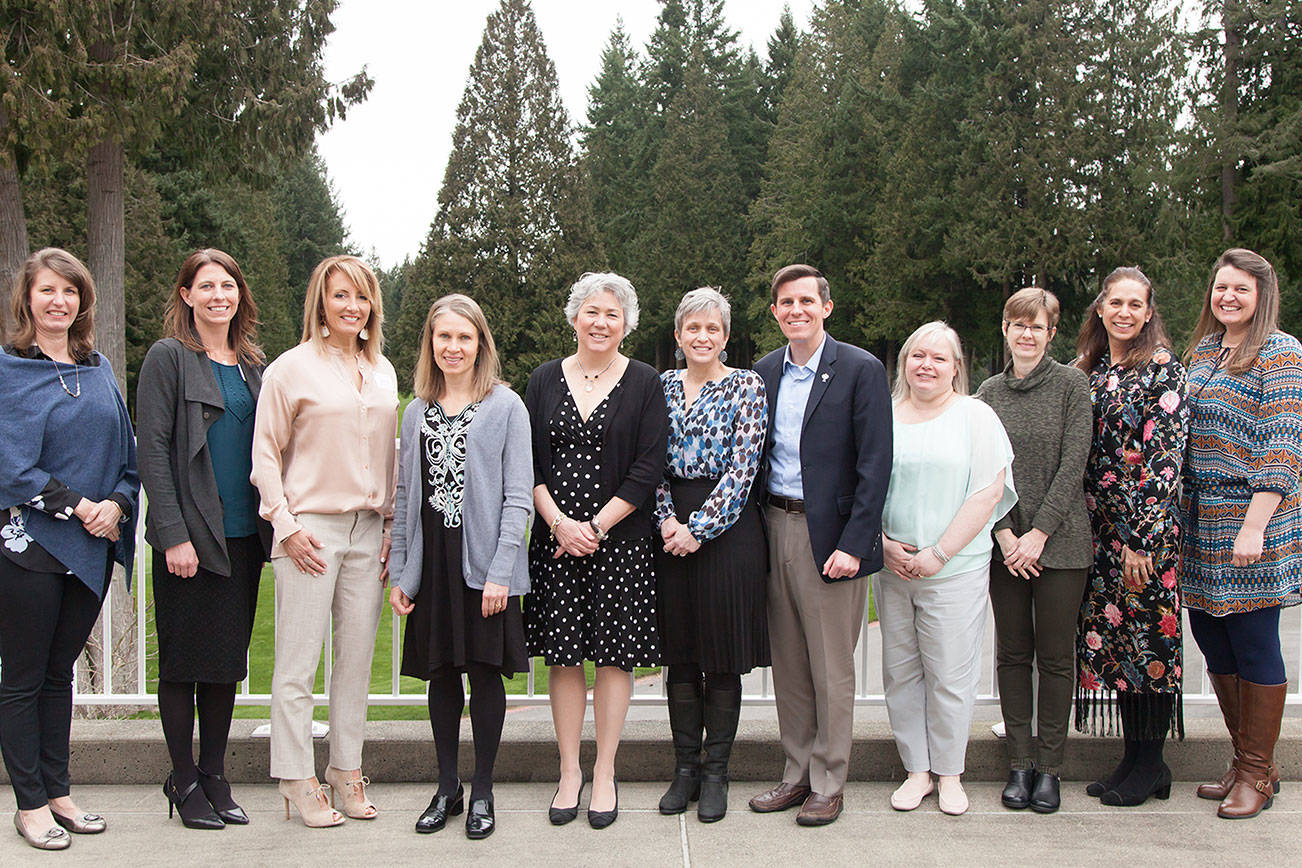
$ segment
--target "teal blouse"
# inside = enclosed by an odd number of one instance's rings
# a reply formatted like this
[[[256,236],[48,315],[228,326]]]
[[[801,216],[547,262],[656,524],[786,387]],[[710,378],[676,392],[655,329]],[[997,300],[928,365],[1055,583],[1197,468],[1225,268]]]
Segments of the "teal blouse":
[[[257,491],[250,482],[252,467],[251,457],[255,404],[238,366],[228,366],[209,360],[222,394],[226,410],[208,429],[207,442],[219,495],[222,502],[224,535],[228,538],[241,538],[258,533],[256,522],[259,502]]]
[[[1017,500],[1012,473],[1013,450],[1002,424],[992,408],[979,400],[963,396],[932,420],[913,424],[893,423],[893,462],[883,517],[883,531],[888,538],[923,548],[936,544],[967,498],[992,484],[1000,470],[1004,471],[1003,493],[985,526],[969,544],[952,557],[933,578],[944,578],[988,566],[993,544],[991,530],[995,522],[1009,512]]]

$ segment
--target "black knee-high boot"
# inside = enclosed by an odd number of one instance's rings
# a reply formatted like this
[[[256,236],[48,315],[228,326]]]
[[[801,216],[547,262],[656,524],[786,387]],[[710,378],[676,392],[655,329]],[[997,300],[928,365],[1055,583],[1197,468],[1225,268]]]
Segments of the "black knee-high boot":
[[[727,813],[728,768],[731,751],[738,727],[741,699],[741,684],[724,688],[710,687],[708,678],[704,694],[704,759],[702,766],[698,819],[703,822],[714,822],[723,818]]]
[[[668,711],[675,756],[674,776],[668,789],[659,802],[660,813],[668,815],[684,813],[690,801],[698,798],[701,786],[701,761],[703,714],[702,686],[699,680],[683,682],[670,681],[666,686]]]

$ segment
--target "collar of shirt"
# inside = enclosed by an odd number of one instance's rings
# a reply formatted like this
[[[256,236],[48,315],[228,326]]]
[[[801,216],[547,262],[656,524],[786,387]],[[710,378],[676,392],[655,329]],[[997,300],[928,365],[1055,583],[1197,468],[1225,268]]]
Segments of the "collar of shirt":
[[[792,360],[790,343],[785,347],[783,359],[783,375],[790,377],[798,382],[802,381],[814,375],[817,371],[821,362],[821,356],[825,346],[827,338],[825,333],[820,344],[804,365],[797,364]]]

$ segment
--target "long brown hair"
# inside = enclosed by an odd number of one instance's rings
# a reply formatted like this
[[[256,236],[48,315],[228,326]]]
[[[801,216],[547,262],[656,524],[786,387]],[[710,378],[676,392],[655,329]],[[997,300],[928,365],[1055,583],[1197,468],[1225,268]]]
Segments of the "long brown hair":
[[[63,249],[48,246],[30,255],[16,275],[11,289],[9,343],[18,349],[27,350],[36,342],[36,329],[30,306],[30,293],[39,271],[49,269],[71,283],[78,291],[78,312],[68,330],[69,353],[76,360],[87,359],[94,351],[93,313],[95,304],[94,281],[89,271],[81,261]]]
[[[473,401],[481,401],[488,395],[496,384],[506,382],[501,378],[500,361],[492,335],[481,307],[469,296],[457,292],[439,298],[431,305],[422,330],[420,349],[414,375],[414,390],[416,395],[428,402],[437,401],[445,392],[446,382],[442,371],[434,361],[432,347],[433,330],[436,319],[443,314],[455,314],[463,317],[473,325],[477,333],[477,352],[472,383]]]
[[[382,294],[375,274],[360,258],[350,255],[335,255],[327,258],[318,264],[311,275],[305,297],[301,343],[313,342],[319,351],[324,351],[324,302],[329,276],[337,271],[341,272],[371,304],[370,317],[364,327],[367,337],[358,337],[362,353],[372,364],[381,356],[383,348],[383,323]]]
[[[218,249],[206,248],[193,252],[183,263],[168,301],[164,316],[163,329],[164,336],[175,338],[191,350],[202,352],[205,347],[196,330],[193,308],[185,302],[181,292],[191,290],[197,273],[203,266],[211,264],[218,266],[234,279],[238,289],[238,300],[235,314],[230,322],[227,335],[227,346],[235,351],[238,360],[250,364],[261,364],[265,358],[260,346],[256,343],[257,307],[243,274],[233,257]]]
[[[1104,278],[1101,290],[1086,312],[1076,344],[1078,355],[1075,365],[1088,373],[1109,349],[1109,339],[1100,315],[1100,307],[1107,298],[1112,287],[1121,280],[1135,280],[1147,289],[1147,305],[1151,315],[1135,337],[1131,340],[1123,358],[1111,361],[1128,369],[1148,363],[1158,347],[1171,347],[1171,342],[1155,303],[1154,289],[1151,281],[1138,267],[1124,266],[1115,269]]]
[[[1253,251],[1242,248],[1232,248],[1224,252],[1214,264],[1200,315],[1185,354],[1186,363],[1190,360],[1198,344],[1209,334],[1224,334],[1225,328],[1215,317],[1211,308],[1211,297],[1218,271],[1225,266],[1232,266],[1251,275],[1256,281],[1257,303],[1252,320],[1242,341],[1228,355],[1224,366],[1229,373],[1238,374],[1249,370],[1256,361],[1262,347],[1271,335],[1278,330],[1278,317],[1280,302],[1277,274],[1269,261]]]

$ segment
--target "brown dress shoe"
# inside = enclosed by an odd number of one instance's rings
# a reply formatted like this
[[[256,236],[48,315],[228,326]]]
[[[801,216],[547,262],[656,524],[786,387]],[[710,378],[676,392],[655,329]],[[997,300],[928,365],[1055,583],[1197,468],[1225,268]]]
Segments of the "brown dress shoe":
[[[816,793],[811,793],[798,814],[796,820],[799,825],[806,826],[818,826],[830,824],[836,820],[842,812],[843,804],[843,795],[826,796]]]
[[[753,798],[748,802],[751,810],[761,813],[778,812],[803,804],[810,795],[812,789],[807,785],[797,785],[784,782],[771,789]]]

